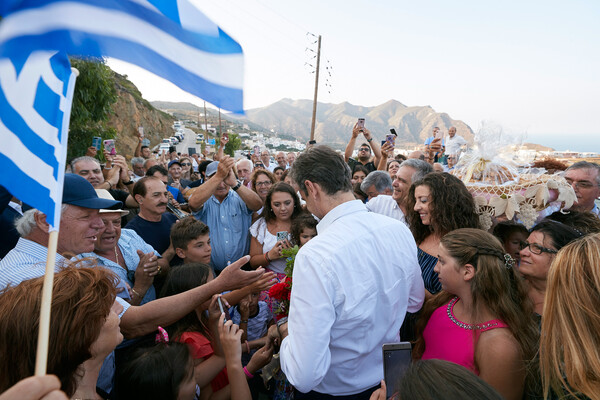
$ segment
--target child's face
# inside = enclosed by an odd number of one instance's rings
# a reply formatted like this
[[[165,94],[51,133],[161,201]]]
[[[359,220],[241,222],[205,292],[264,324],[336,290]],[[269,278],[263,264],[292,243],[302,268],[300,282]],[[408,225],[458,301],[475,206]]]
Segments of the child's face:
[[[184,252],[185,256],[184,259],[186,263],[195,262],[201,263],[210,264],[211,256],[211,250],[210,239],[208,234],[199,236],[199,237],[193,240],[188,243],[187,248]]]
[[[189,362],[190,371],[184,380],[180,384],[178,393],[177,400],[192,400],[195,398],[196,390],[196,383],[194,375],[194,366],[193,362]]]
[[[301,233],[299,237],[299,241],[300,241],[299,247],[301,247],[317,235],[317,233],[316,229],[310,228],[304,228]]]
[[[246,297],[247,302],[248,300],[248,305],[249,313],[251,316],[257,313],[258,311],[258,305],[260,293],[259,292],[255,292],[250,294]]]
[[[516,260],[520,260],[520,243],[527,240],[527,235],[522,232],[517,231],[510,234],[504,243],[504,247],[506,252],[512,257]]]

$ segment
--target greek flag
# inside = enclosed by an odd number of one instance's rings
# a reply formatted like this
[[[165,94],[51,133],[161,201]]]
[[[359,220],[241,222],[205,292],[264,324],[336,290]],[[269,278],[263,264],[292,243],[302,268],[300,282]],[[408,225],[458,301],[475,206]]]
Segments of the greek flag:
[[[10,191],[15,197],[45,213],[52,230],[58,229],[60,214],[66,154],[68,129],[75,79],[77,74],[72,72],[67,55],[56,51],[35,51],[25,58],[0,58],[0,184]]]
[[[5,18],[0,24],[0,56],[13,56],[36,50],[61,50],[70,55],[98,57],[113,57],[139,66],[173,83],[182,89],[226,110],[243,114],[243,55],[241,46],[185,0],[0,0],[0,14]]]

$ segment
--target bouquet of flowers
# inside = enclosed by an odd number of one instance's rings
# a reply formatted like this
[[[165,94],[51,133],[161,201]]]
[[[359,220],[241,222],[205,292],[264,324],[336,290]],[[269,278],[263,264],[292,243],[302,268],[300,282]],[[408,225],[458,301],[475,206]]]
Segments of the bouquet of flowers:
[[[283,249],[282,253],[286,258],[286,267],[284,271],[286,275],[285,279],[271,287],[269,291],[269,297],[277,301],[277,306],[272,310],[276,315],[277,319],[287,316],[289,312],[292,284],[292,276],[295,258],[299,248],[296,244],[293,248]]]

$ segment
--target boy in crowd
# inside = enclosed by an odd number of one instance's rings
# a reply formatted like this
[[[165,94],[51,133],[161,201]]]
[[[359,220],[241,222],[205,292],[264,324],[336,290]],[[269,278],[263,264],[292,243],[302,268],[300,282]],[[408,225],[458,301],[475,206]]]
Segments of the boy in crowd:
[[[211,247],[209,233],[209,227],[202,222],[190,216],[182,220],[172,227],[170,235],[172,244],[177,256],[183,260],[183,263],[202,263],[210,265],[211,257]]]

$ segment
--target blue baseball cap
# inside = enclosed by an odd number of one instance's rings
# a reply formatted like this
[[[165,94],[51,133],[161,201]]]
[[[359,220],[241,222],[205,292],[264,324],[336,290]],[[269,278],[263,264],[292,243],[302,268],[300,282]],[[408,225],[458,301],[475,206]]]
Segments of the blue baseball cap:
[[[208,177],[209,177],[215,174],[217,171],[219,163],[219,161],[213,161],[206,167],[205,176]]]
[[[62,203],[92,209],[120,209],[124,204],[120,201],[105,199],[99,197],[91,183],[81,176],[76,174],[66,173],[64,177],[64,182]]]

